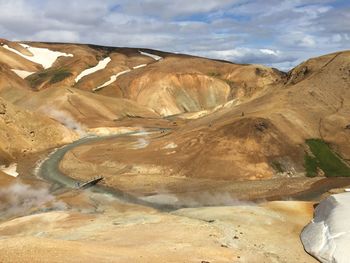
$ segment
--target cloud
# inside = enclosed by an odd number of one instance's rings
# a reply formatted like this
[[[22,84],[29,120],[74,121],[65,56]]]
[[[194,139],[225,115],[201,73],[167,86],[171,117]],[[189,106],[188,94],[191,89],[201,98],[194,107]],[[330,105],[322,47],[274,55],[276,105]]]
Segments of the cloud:
[[[37,32],[33,36],[33,40],[44,40],[52,42],[57,42],[58,38],[60,42],[74,42],[76,43],[80,41],[80,38],[78,33],[73,31],[61,30],[45,30]]]
[[[125,1],[123,5],[122,4],[120,9],[132,14],[142,15],[146,14],[151,16],[172,18],[180,16],[181,17],[188,15],[192,15],[211,12],[219,10],[223,8],[228,7],[241,2],[236,0],[222,0],[218,1],[206,0],[195,0],[191,1],[185,0],[170,1],[156,0],[137,0],[133,1]]]
[[[222,0],[218,1],[204,0],[187,1],[139,0],[132,1],[120,0],[78,0],[74,1],[64,0],[60,1],[28,0],[0,0],[0,33],[6,38],[12,39],[91,43],[114,46],[146,47],[175,52],[196,54],[245,63],[261,63],[276,66],[283,64],[293,66],[297,63],[310,57],[348,48],[348,42],[350,34],[350,2],[338,0],[299,0],[291,1],[269,0],[264,1],[240,0]],[[268,54],[262,50],[273,50],[279,54]]]
[[[215,50],[202,53],[196,53],[199,55],[206,55],[213,58],[217,58],[227,60],[235,61],[241,63],[250,63],[254,60],[254,63],[262,63],[270,65],[277,63],[287,62],[292,61],[292,62],[297,60],[297,57],[292,57],[294,56],[287,55],[282,52],[278,50],[265,49],[241,48],[235,48],[237,49],[221,50]]]

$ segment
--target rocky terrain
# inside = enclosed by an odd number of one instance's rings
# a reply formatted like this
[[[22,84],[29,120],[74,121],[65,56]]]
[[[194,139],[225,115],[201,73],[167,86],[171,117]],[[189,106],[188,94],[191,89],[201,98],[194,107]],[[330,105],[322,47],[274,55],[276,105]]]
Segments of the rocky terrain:
[[[345,51],[310,59],[286,73],[261,65],[246,65],[148,49],[119,48],[80,44],[17,42],[0,39],[0,192],[1,208],[0,239],[0,262],[84,262],[141,262],[188,262],[317,262],[304,249],[298,235],[313,217],[313,206],[334,191],[342,192],[350,183],[350,103],[350,52]],[[74,186],[100,175],[104,177],[98,187],[85,191]],[[52,151],[64,145],[69,146],[62,156]],[[312,249],[305,249],[317,257]]]

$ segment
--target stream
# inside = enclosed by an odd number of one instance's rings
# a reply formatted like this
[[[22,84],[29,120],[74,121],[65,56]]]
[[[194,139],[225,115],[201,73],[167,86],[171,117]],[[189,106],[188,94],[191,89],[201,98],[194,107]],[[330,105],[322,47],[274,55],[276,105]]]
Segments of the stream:
[[[68,188],[73,189],[77,189],[77,185],[82,182],[72,178],[66,175],[60,171],[59,166],[61,161],[67,152],[79,146],[103,140],[113,138],[123,137],[127,136],[144,135],[145,133],[144,131],[140,132],[139,131],[116,135],[104,136],[99,137],[95,136],[85,137],[71,143],[55,150],[48,155],[47,159],[43,160],[37,168],[39,177],[40,177],[54,184],[55,186]],[[168,204],[162,204],[154,203],[147,201],[143,200],[125,192],[118,189],[102,185],[94,185],[88,189],[94,192],[107,194],[111,195],[121,201],[129,203],[137,204],[150,207],[161,210],[169,211],[174,210],[180,207]],[[159,129],[155,130],[158,131],[163,131],[167,129]],[[155,132],[153,129],[150,133],[151,132]]]

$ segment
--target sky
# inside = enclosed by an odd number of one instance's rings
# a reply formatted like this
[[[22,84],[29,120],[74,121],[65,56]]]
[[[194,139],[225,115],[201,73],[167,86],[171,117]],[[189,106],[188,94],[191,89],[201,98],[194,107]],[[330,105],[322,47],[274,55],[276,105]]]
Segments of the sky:
[[[251,63],[264,64],[286,71],[309,58],[350,48],[350,0],[259,0],[149,0],[0,0],[0,37],[13,40],[87,43],[111,46],[120,46],[157,49],[165,51],[192,54],[211,58],[227,60],[238,63]]]

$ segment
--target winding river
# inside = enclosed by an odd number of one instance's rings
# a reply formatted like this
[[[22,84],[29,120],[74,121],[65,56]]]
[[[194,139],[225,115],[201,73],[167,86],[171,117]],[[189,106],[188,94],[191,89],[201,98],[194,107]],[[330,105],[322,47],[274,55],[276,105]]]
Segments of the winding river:
[[[132,135],[136,136],[139,135],[143,135],[146,133],[144,131],[140,132],[135,131],[137,132],[133,132],[115,135],[105,136],[91,136],[82,138],[72,143],[57,149],[50,153],[47,159],[43,160],[37,168],[37,174],[42,178],[54,184],[59,186],[73,189],[77,189],[77,184],[81,182],[70,177],[61,172],[59,168],[59,165],[65,154],[69,151],[79,146],[103,140],[113,138],[128,136]],[[180,207],[168,204],[161,204],[149,202],[136,197],[118,189],[109,187],[102,185],[96,185],[89,188],[91,191],[96,192],[102,193],[109,194],[113,196],[119,200],[124,202],[142,205],[155,208],[161,210],[169,211],[174,210]],[[148,133],[158,131],[164,131],[168,129],[163,129],[159,129],[150,131]]]

